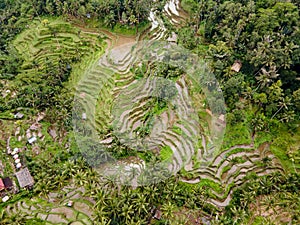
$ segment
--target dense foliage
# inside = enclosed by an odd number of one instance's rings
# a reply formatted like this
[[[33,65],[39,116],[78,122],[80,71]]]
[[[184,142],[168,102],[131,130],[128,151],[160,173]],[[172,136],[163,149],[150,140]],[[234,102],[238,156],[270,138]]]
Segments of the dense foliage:
[[[118,23],[124,25],[133,25],[137,26],[141,23],[147,20],[150,8],[156,8],[161,9],[164,1],[162,1],[152,4],[148,1],[142,0],[108,0],[110,1],[102,0],[76,1],[75,0],[59,1],[52,0],[42,1],[38,0],[30,1],[0,0],[0,25],[0,63],[1,67],[0,72],[0,77],[10,77],[16,74],[20,65],[21,61],[16,51],[10,46],[10,42],[20,31],[24,29],[33,18],[40,18],[44,16],[61,16],[71,18],[75,18],[83,20],[89,20],[93,19],[100,20],[103,25],[112,28]]]
[[[204,35],[203,41],[210,43],[207,57],[212,59],[211,65],[215,74],[222,82],[228,108],[233,110],[240,106],[240,99],[243,98],[249,103],[257,106],[256,114],[258,118],[276,118],[283,122],[289,122],[299,119],[299,92],[300,82],[296,75],[299,74],[300,57],[299,44],[300,37],[299,28],[299,10],[296,4],[289,2],[266,1],[223,1],[219,2],[211,1],[186,1],[187,6],[194,3],[195,7],[191,7],[195,16],[190,22],[189,26],[195,26],[195,33],[200,33]],[[242,63],[242,69],[237,73],[231,70],[231,67],[236,60]],[[197,45],[194,49],[202,46]]]
[[[215,184],[204,179],[197,185],[190,185],[178,181],[178,177],[174,176],[162,183],[133,189],[116,185],[109,181],[100,182],[99,176],[90,166],[97,166],[99,162],[106,161],[108,156],[91,150],[98,148],[89,139],[81,153],[87,161],[82,160],[77,146],[74,146],[70,124],[73,94],[70,77],[76,67],[80,71],[80,65],[86,66],[84,57],[101,54],[105,46],[104,37],[85,35],[64,20],[87,23],[94,20],[101,25],[111,29],[116,26],[131,28],[147,21],[150,8],[156,8],[161,11],[165,1],[130,0],[32,0],[0,0],[0,92],[0,117],[11,121],[11,114],[21,109],[30,108],[34,114],[41,111],[46,112],[45,123],[57,126],[60,140],[56,143],[48,136],[41,148],[42,153],[38,156],[27,152],[24,156],[28,167],[37,181],[32,192],[22,192],[19,198],[37,196],[44,198],[51,192],[67,185],[71,182],[78,187],[84,187],[88,196],[96,200],[94,206],[96,221],[102,224],[134,224],[148,224],[157,207],[163,212],[163,218],[156,224],[185,224],[176,217],[188,218],[185,214],[205,215],[211,218],[215,217],[214,224],[249,224],[254,221],[258,224],[270,222],[262,218],[254,219],[256,206],[267,210],[271,208],[287,214],[296,222],[300,221],[299,214],[299,143],[300,97],[300,28],[299,2],[295,0],[290,1],[260,0],[255,1],[235,0],[182,0],[182,6],[191,14],[186,23],[179,28],[171,28],[178,34],[178,43],[206,59],[221,85],[227,106],[227,121],[231,130],[227,131],[242,139],[244,133],[254,140],[255,145],[270,141],[279,159],[285,162],[283,170],[285,174],[276,174],[266,177],[259,178],[254,175],[247,176],[249,182],[235,191],[231,204],[223,211],[211,206],[206,200],[213,194],[206,187],[216,185],[215,189],[222,189]],[[154,116],[163,109],[168,108],[166,100],[173,98],[176,92],[173,86],[162,82],[156,92],[156,96],[151,103],[146,126],[140,132],[145,135],[149,133],[149,125]],[[175,79],[182,71],[164,64],[154,64],[151,72],[163,78]],[[110,149],[114,157],[122,158],[139,154],[123,146],[119,141],[114,139]],[[20,224],[39,224],[43,222],[20,218],[16,215],[10,217],[2,212],[0,219],[0,224],[11,224],[18,220]],[[172,156],[172,150],[166,147],[161,152],[160,158],[167,160]],[[147,73],[146,66],[144,70],[134,71],[137,80]],[[142,158],[146,161],[157,160],[153,155],[144,154]],[[34,34],[32,27],[38,27],[40,33],[31,40],[29,36]],[[18,46],[23,44],[29,48],[22,53],[18,50]],[[241,68],[238,72],[231,69],[234,63],[240,64]],[[30,34],[24,39],[20,33],[27,30]],[[63,20],[62,24],[54,20],[58,18]],[[1,142],[1,147],[5,148],[5,141]],[[7,136],[1,133],[4,140]]]

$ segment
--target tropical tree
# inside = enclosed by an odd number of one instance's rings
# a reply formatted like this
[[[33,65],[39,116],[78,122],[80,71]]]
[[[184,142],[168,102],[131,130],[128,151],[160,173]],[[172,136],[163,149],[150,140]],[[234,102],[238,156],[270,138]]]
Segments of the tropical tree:
[[[73,180],[75,184],[75,185],[80,186],[84,186],[84,185],[88,184],[88,178],[87,180],[86,172],[82,170],[78,170],[73,176]]]
[[[137,213],[137,217],[141,218],[142,216],[143,215],[148,214],[150,209],[149,208],[149,203],[145,195],[137,192],[132,202],[134,206],[134,208]]]
[[[287,111],[289,105],[291,104],[291,99],[288,97],[284,97],[286,98],[280,98],[279,105],[278,103],[279,109],[272,115],[271,119],[273,119],[284,107]]]
[[[163,217],[167,219],[169,221],[173,221],[171,220],[175,218],[175,212],[176,208],[173,204],[172,202],[168,201],[169,202],[165,202],[161,207],[161,211],[163,212]]]
[[[265,67],[261,68],[261,71],[258,77],[257,75],[256,78],[259,84],[257,88],[261,88],[262,89],[270,85],[279,75],[277,72],[276,67],[275,65],[271,65],[269,71],[266,70]]]

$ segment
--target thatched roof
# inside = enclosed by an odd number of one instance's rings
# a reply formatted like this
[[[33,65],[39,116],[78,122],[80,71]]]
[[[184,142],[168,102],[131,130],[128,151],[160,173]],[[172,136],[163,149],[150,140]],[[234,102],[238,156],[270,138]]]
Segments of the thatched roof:
[[[34,182],[34,181],[28,169],[29,168],[25,168],[19,171],[15,174],[18,180],[19,184],[21,188],[33,186]]]
[[[241,61],[237,60],[236,60],[232,66],[231,69],[232,70],[236,72],[239,72],[242,66],[242,65]]]

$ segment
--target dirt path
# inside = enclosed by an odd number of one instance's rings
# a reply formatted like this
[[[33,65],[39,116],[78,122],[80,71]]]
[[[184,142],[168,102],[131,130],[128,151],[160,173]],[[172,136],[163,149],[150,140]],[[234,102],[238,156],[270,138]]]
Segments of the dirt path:
[[[122,45],[136,41],[138,36],[134,35],[133,36],[120,34],[116,34],[106,29],[100,28],[86,28],[84,24],[81,24],[74,22],[71,21],[72,24],[80,29],[82,32],[91,34],[98,35],[104,34],[109,38],[106,41],[108,45],[108,48],[106,49],[110,49],[113,47],[121,46]]]

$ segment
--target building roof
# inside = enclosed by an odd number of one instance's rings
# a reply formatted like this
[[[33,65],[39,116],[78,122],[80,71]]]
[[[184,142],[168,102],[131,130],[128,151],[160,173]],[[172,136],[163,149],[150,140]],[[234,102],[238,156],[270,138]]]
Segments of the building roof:
[[[35,142],[36,140],[37,142],[37,138],[34,136],[29,139],[28,140],[29,143],[31,144]]]
[[[13,183],[11,179],[8,177],[2,179],[4,184],[5,188],[9,188],[13,187]]]
[[[15,118],[19,119],[23,118],[24,114],[23,114],[19,112],[15,114],[14,117]]]
[[[153,217],[158,220],[160,220],[162,216],[162,212],[161,211],[157,209],[155,212],[155,215]]]
[[[20,187],[22,188],[30,186],[32,186],[34,183],[33,177],[31,175],[28,169],[29,168],[25,168],[19,171],[15,174],[18,180]]]
[[[2,202],[7,202],[9,200],[9,196],[6,196],[2,198]]]
[[[232,70],[236,72],[239,72],[242,66],[242,65],[241,61],[237,60],[236,60],[232,66],[231,69]]]
[[[0,177],[0,191],[4,190],[5,188],[5,186],[2,179]]]

